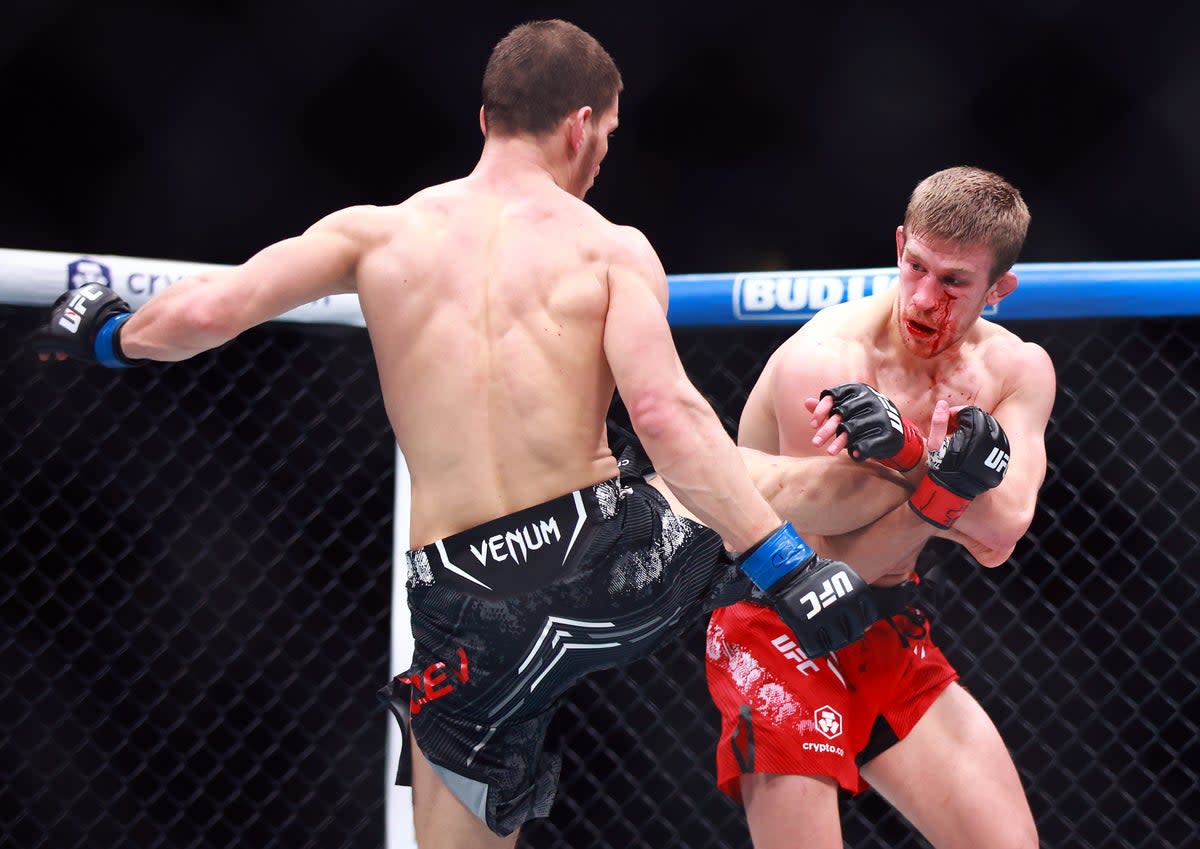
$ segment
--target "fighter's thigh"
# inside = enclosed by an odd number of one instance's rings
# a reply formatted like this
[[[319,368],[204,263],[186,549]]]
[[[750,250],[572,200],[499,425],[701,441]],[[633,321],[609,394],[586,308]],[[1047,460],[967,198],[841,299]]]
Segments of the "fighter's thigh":
[[[461,847],[482,847],[486,849],[498,849],[515,846],[519,830],[504,838],[497,836],[456,797],[437,774],[410,733],[412,753],[413,822],[417,844],[421,849],[457,849]]]
[[[863,776],[938,849],[1037,849],[1036,827],[1014,763],[998,731],[979,703],[955,682],[939,696],[906,738],[861,767]]]
[[[792,849],[801,844],[807,849],[839,849],[843,847],[838,806],[838,791],[836,783],[830,778],[819,776],[754,773],[742,775],[741,782],[743,803],[754,849]]]

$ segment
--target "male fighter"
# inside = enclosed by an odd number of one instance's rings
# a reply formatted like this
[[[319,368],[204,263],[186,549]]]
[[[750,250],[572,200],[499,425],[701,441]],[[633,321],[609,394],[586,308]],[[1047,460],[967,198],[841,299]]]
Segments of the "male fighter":
[[[422,847],[512,845],[523,822],[547,813],[557,787],[559,760],[544,748],[547,726],[567,689],[587,672],[640,658],[753,580],[811,651],[833,650],[860,636],[874,616],[866,586],[845,564],[819,559],[756,490],[731,439],[683,371],[665,317],[667,286],[661,262],[640,231],[612,224],[584,203],[617,126],[621,75],[596,39],[569,23],[552,19],[518,26],[495,46],[483,76],[481,160],[467,177],[426,189],[395,207],[351,207],[329,215],[300,235],[269,246],[239,266],[177,282],[134,312],[111,289],[93,282],[63,294],[35,343],[45,357],[63,354],[121,368],[148,359],[176,362],[225,343],[252,326],[331,293],[357,292],[372,342],[386,409],[411,474],[411,546],[407,586],[416,646],[413,666],[384,689],[387,702],[412,725],[415,826]],[[605,416],[616,387],[657,470],[705,527],[674,514],[660,494],[633,475],[622,475],[606,441]],[[815,614],[802,599],[831,581],[840,591]]]
[[[929,624],[911,596],[915,558],[932,536],[959,542],[984,567],[1004,564],[1027,529],[1046,470],[1044,434],[1055,396],[1055,373],[1046,351],[980,316],[985,307],[999,302],[1018,286],[1012,267],[1024,243],[1030,215],[1017,189],[997,175],[977,168],[949,168],[920,182],[894,235],[900,272],[897,289],[823,310],[774,352],[747,400],[740,423],[739,444],[753,450],[836,464],[807,479],[838,487],[838,511],[860,524],[851,531],[822,536],[814,525],[824,517],[810,505],[773,502],[823,556],[849,558],[880,595],[881,618],[861,641],[819,659],[802,651],[785,621],[752,600],[714,611],[708,631],[707,664],[710,691],[723,719],[716,753],[720,789],[743,802],[755,849],[797,846],[800,833],[806,849],[842,849],[837,788],[857,793],[872,785],[939,849],[1037,847],[1037,831],[1016,770],[997,729],[930,638]]]

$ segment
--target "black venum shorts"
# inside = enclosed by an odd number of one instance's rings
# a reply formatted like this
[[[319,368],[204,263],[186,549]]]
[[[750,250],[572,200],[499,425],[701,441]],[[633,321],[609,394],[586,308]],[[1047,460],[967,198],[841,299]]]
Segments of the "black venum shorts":
[[[499,836],[509,834],[531,818],[547,816],[556,792],[561,764],[558,754],[546,750],[546,729],[569,688],[589,672],[618,666],[646,656],[714,608],[743,598],[750,586],[725,555],[717,533],[673,513],[660,493],[638,476],[623,476],[521,511],[408,553],[408,596],[415,646],[413,666],[379,691],[404,728],[409,720],[422,751],[452,792]],[[403,762],[397,783],[409,784]]]

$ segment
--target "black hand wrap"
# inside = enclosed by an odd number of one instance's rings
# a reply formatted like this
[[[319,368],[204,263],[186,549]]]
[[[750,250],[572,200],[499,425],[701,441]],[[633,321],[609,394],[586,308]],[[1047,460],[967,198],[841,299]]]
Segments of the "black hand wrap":
[[[844,563],[819,557],[799,536],[790,524],[786,524],[737,559],[738,565],[754,582],[783,621],[793,632],[802,651],[809,658],[819,657],[833,652],[862,638],[870,625],[879,618],[869,587],[857,573]]]
[[[848,434],[847,452],[858,462],[873,459],[888,467],[905,472],[917,466],[925,452],[924,436],[916,425],[902,416],[894,403],[871,386],[863,383],[846,383],[821,391],[821,399],[829,395],[835,400],[831,412],[842,417],[837,432]]]
[[[1007,436],[997,421],[978,407],[968,406],[958,412],[956,428],[944,441],[939,451],[929,457],[927,474],[910,498],[909,505],[922,519],[942,529],[949,529],[978,495],[999,485],[1003,479],[1010,460],[1010,450]]]
[[[63,353],[73,358],[97,362],[111,368],[120,368],[143,364],[144,360],[130,360],[121,351],[119,336],[120,327],[132,314],[129,304],[107,286],[91,283],[64,293],[54,303],[47,324],[35,331],[31,340],[32,347],[39,353]]]

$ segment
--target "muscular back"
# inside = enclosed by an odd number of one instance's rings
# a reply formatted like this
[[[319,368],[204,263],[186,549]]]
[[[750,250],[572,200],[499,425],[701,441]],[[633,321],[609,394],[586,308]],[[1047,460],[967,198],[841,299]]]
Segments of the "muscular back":
[[[409,467],[412,484],[411,543],[414,547],[615,475],[617,466],[606,445],[603,422],[615,387],[602,347],[608,296],[607,269],[621,243],[621,231],[581,201],[549,184],[501,185],[475,175],[421,192],[400,206],[365,213],[364,235],[372,244],[358,267],[358,291],[374,348],[387,412]]]

